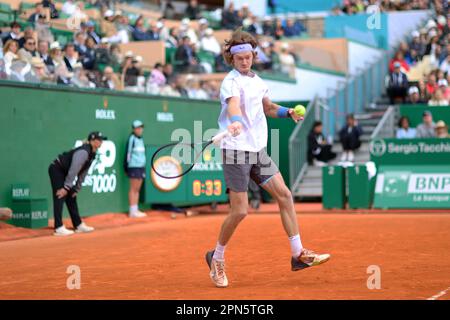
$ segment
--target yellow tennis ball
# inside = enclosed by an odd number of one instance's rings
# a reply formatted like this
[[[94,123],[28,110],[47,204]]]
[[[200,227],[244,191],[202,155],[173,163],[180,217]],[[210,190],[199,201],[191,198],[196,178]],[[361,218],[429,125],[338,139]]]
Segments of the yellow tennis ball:
[[[302,105],[296,105],[294,109],[294,112],[299,116],[304,116],[305,112],[306,112],[306,108]]]

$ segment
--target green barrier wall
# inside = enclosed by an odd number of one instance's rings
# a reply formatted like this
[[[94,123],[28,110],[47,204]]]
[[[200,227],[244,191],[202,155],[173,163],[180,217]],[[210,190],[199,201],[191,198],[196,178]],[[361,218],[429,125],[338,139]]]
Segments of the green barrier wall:
[[[415,127],[422,122],[422,116],[424,111],[427,110],[431,111],[433,118],[435,122],[442,120],[447,124],[450,124],[450,107],[434,106],[430,106],[421,104],[419,105],[406,105],[400,105],[400,114],[409,118],[411,127]]]
[[[204,101],[152,96],[147,95],[101,90],[76,89],[56,86],[27,84],[2,81],[0,85],[0,98],[2,102],[2,110],[0,114],[0,143],[2,150],[0,161],[0,206],[11,206],[11,185],[16,184],[29,184],[33,197],[43,197],[48,200],[50,213],[52,211],[51,192],[47,170],[50,163],[61,152],[72,148],[86,138],[87,134],[93,130],[100,130],[110,139],[102,145],[98,162],[92,166],[79,197],[80,212],[84,216],[105,212],[117,212],[126,211],[128,207],[127,199],[128,181],[123,172],[124,149],[133,119],[141,119],[146,124],[144,138],[147,145],[156,146],[170,142],[173,130],[180,128],[186,129],[193,134],[195,140],[202,140],[201,133],[212,128],[217,128],[217,118],[221,107],[217,101]],[[294,126],[294,122],[284,119],[269,119],[269,129],[280,129],[279,166],[284,177],[288,182],[288,137]],[[199,134],[194,135],[194,121],[202,121],[202,127]],[[282,104],[288,106],[295,105],[299,102],[287,102]],[[203,183],[206,178],[201,175],[200,179]],[[202,201],[206,198],[198,197]]]
[[[131,122],[135,119],[141,119],[146,124],[144,136],[146,144],[158,145],[169,142],[173,129],[184,128],[193,132],[194,121],[202,121],[203,131],[212,128],[217,128],[217,119],[220,105],[215,101],[198,101],[157,97],[145,95],[61,88],[47,86],[29,85],[1,82],[0,87],[0,98],[2,102],[2,111],[0,115],[0,135],[2,151],[0,162],[0,206],[11,206],[11,185],[18,183],[29,183],[33,196],[42,196],[47,198],[51,205],[51,193],[47,171],[49,165],[59,152],[71,149],[77,142],[86,138],[88,133],[93,130],[101,130],[110,139],[102,145],[100,160],[89,173],[79,197],[80,210],[83,216],[104,212],[115,212],[127,210],[127,198],[128,182],[123,172],[124,147],[131,128]]]

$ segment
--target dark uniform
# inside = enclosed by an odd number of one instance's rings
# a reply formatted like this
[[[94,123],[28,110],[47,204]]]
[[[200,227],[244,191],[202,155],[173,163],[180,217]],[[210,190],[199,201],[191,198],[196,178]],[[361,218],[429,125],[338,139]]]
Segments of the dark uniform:
[[[62,218],[63,206],[65,201],[73,224],[76,229],[82,223],[78,208],[76,197],[73,197],[74,193],[79,193],[82,183],[90,167],[96,156],[96,152],[93,152],[91,144],[84,144],[84,145],[61,154],[51,163],[48,170],[52,187],[54,212],[55,230],[63,225]],[[56,195],[57,190],[63,188],[69,192],[64,198],[59,199]],[[91,133],[89,138],[98,138],[105,140],[106,138],[101,135],[97,137],[92,136],[100,133]]]

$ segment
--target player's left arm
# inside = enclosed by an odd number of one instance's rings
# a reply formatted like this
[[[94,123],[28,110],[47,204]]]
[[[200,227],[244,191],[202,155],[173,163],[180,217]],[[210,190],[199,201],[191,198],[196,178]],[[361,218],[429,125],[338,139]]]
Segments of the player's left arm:
[[[296,122],[297,122],[303,118],[299,116],[294,112],[294,109],[281,106],[272,102],[269,97],[265,96],[262,101],[265,115],[269,117],[276,118],[291,118]]]

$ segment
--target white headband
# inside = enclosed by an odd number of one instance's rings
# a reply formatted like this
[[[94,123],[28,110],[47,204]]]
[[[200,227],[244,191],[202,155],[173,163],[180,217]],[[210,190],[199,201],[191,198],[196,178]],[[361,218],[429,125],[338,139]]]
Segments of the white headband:
[[[233,46],[230,49],[230,53],[234,55],[234,54],[244,52],[251,51],[251,52],[253,51],[253,47],[248,43],[243,43],[245,44],[241,44]]]

